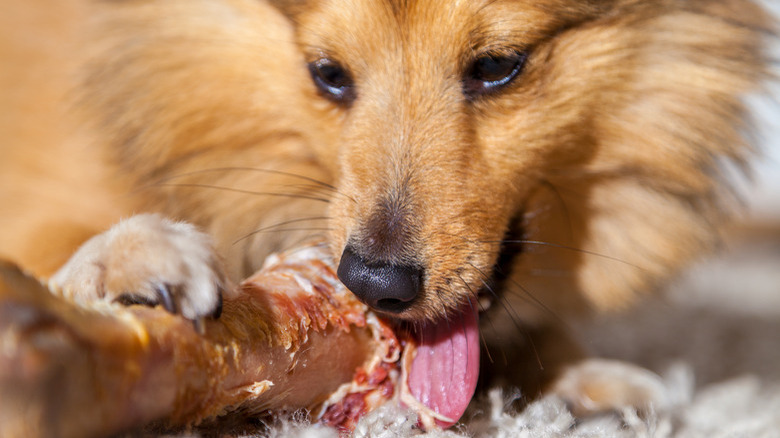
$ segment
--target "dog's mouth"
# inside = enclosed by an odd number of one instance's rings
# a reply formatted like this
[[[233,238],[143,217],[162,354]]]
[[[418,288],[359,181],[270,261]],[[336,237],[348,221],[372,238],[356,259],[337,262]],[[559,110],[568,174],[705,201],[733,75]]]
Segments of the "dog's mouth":
[[[502,299],[500,295],[509,276],[512,264],[520,252],[520,248],[513,234],[507,234],[502,242],[501,251],[493,270],[491,278],[485,281],[478,294],[455,312],[451,312],[448,318],[434,322],[429,321],[422,324],[412,324],[409,332],[418,345],[417,352],[409,368],[408,385],[411,393],[415,399],[436,413],[436,423],[441,427],[448,427],[456,423],[465,411],[476,389],[480,367],[480,344],[479,321],[480,314],[488,309],[494,301]]]
[[[480,342],[479,321],[481,311],[487,310],[496,301],[501,299],[500,294],[509,276],[509,271],[520,249],[517,243],[518,231],[510,231],[503,236],[498,254],[491,269],[479,269],[469,261],[469,255],[464,260],[464,268],[438,275],[459,278],[461,282],[439,278],[437,282],[426,278],[426,268],[420,264],[393,263],[365,255],[366,250],[359,240],[346,244],[339,262],[338,275],[342,282],[362,301],[377,312],[397,321],[398,329],[417,346],[415,356],[405,360],[409,395],[405,401],[425,407],[440,427],[448,427],[457,422],[465,411],[474,393],[479,379],[480,361]],[[440,316],[434,319],[426,308],[431,303],[439,304],[435,310]],[[460,284],[462,291],[450,290],[444,286]],[[465,298],[458,304],[458,295]],[[473,272],[467,272],[466,267],[472,268]]]
[[[338,275],[342,282],[362,301],[376,311],[396,321],[398,333],[415,345],[413,356],[405,355],[404,364],[408,393],[402,401],[416,410],[427,413],[439,427],[445,428],[454,424],[461,416],[472,398],[479,375],[479,352],[478,304],[475,296],[454,311],[448,312],[445,318],[431,319],[399,318],[404,312],[415,309],[421,287],[421,271],[407,267],[376,263],[366,263],[347,246],[339,264]]]

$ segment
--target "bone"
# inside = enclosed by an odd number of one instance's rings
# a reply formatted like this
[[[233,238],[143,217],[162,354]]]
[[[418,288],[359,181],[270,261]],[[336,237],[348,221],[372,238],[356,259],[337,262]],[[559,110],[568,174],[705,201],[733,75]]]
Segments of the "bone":
[[[96,437],[136,430],[160,430],[223,429],[229,424],[243,424],[242,419],[305,410],[311,418],[348,432],[361,415],[397,395],[401,344],[390,328],[341,286],[323,248],[314,246],[271,257],[262,270],[242,283],[237,292],[225,298],[222,318],[204,322],[205,334],[199,334],[190,321],[166,312],[162,307],[122,306],[99,301],[83,307],[51,294],[47,288],[12,265],[0,263],[0,437]]]

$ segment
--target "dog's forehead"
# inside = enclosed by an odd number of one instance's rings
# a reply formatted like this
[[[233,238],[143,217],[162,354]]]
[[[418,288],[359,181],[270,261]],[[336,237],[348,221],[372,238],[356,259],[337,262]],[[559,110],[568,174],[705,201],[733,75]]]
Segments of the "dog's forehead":
[[[555,0],[320,0],[296,19],[304,45],[331,51],[343,51],[350,55],[375,55],[381,51],[387,56],[404,51],[425,52],[446,56],[462,56],[463,51],[488,50],[496,46],[523,46],[532,44],[575,16],[584,14],[588,8],[571,1]]]

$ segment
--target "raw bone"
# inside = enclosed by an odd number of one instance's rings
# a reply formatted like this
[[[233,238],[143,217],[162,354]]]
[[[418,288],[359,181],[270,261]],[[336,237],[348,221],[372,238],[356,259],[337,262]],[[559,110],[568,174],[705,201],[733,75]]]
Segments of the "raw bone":
[[[246,417],[307,408],[326,423],[348,431],[360,415],[404,391],[397,391],[402,346],[389,327],[372,314],[339,283],[323,248],[309,247],[271,258],[263,269],[243,283],[238,294],[225,300],[221,319],[207,322],[203,337],[195,331],[191,322],[158,308],[124,307],[100,302],[86,309],[52,295],[47,289],[9,264],[0,264],[0,437],[79,437],[104,436],[153,424],[158,428],[173,429],[207,425],[215,427]]]

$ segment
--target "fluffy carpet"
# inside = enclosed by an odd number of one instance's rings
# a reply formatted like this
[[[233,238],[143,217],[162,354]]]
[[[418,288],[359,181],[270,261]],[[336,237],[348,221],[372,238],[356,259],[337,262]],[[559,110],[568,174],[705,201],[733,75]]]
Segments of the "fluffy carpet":
[[[745,377],[705,388],[694,393],[686,390],[691,380],[676,381],[671,390],[685,397],[676,408],[668,412],[651,414],[642,418],[632,410],[583,419],[576,419],[559,399],[551,397],[535,402],[518,414],[505,411],[507,398],[497,389],[490,392],[480,404],[483,410],[475,413],[462,426],[453,430],[424,433],[415,428],[416,419],[411,415],[389,408],[377,410],[362,421],[353,436],[384,438],[404,436],[415,437],[474,437],[541,438],[566,437],[574,438],[597,437],[653,437],[657,438],[674,437],[699,438],[780,437],[780,386],[764,388],[756,378]],[[337,438],[339,434],[333,430],[306,425],[296,421],[278,425],[270,434],[271,437]],[[689,375],[684,372],[675,378]]]

